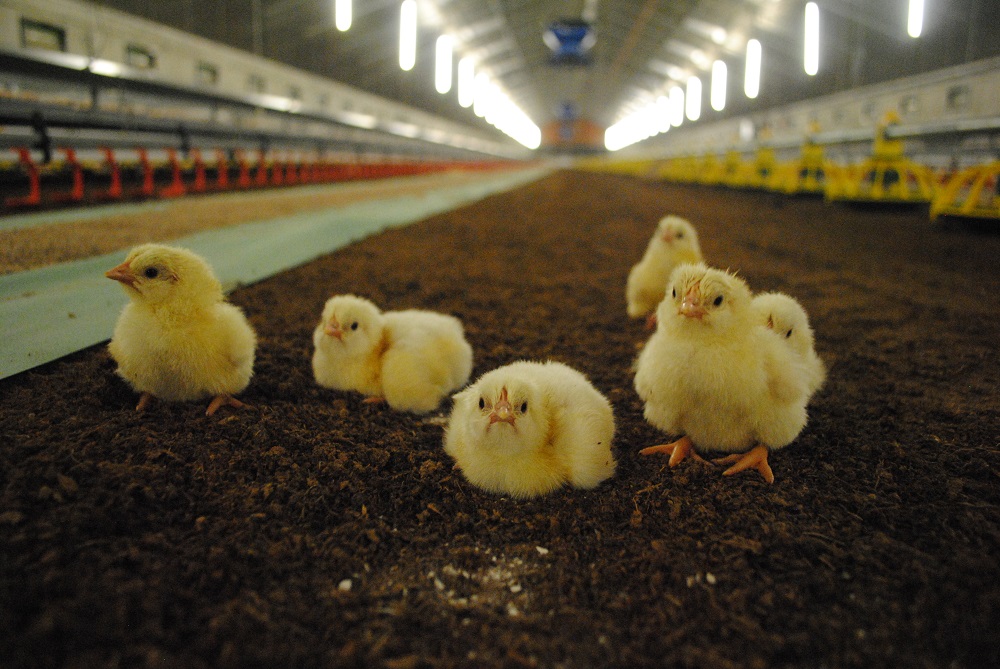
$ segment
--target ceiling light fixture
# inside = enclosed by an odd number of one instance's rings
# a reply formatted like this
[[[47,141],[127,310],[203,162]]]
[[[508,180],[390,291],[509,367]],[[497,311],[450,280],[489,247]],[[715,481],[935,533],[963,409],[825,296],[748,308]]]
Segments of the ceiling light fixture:
[[[756,98],[759,95],[762,58],[762,49],[761,44],[757,39],[752,39],[747,42],[745,64],[745,74],[744,89],[746,97],[752,99]]]
[[[805,7],[804,71],[811,77],[817,74],[819,67],[819,8],[815,2],[808,2]]]
[[[687,82],[686,101],[685,110],[687,118],[691,121],[696,121],[700,118],[701,110],[702,83],[699,77],[690,77]]]
[[[352,23],[352,0],[335,0],[335,24],[338,30],[342,32],[349,30]]]
[[[402,70],[409,71],[415,66],[416,56],[417,28],[417,5],[416,0],[404,0],[400,9],[399,63]]]
[[[922,32],[924,8],[924,0],[910,0],[908,13],[907,30],[910,37],[915,38],[919,37]]]
[[[685,107],[685,95],[683,89],[678,86],[675,86],[670,89],[669,96],[671,114],[670,122],[673,127],[679,127],[683,124]]]
[[[461,107],[466,108],[472,106],[474,102],[475,86],[475,64],[471,57],[464,57],[459,61],[458,68],[458,102]]]
[[[710,103],[713,110],[718,111],[724,110],[726,104],[727,82],[727,65],[721,60],[716,60],[712,65],[710,96]]]
[[[448,35],[442,35],[437,38],[436,47],[435,82],[435,89],[441,94],[446,94],[451,90],[452,86],[453,54],[453,38]]]

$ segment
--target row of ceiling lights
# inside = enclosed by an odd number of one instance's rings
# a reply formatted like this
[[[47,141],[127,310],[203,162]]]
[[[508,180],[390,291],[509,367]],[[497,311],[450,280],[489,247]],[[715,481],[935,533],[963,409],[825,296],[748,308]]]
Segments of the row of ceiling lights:
[[[700,77],[692,76],[686,80],[686,91],[679,86],[672,86],[667,94],[644,106],[608,128],[605,134],[605,145],[608,150],[615,151],[658,134],[666,132],[672,127],[679,127],[685,119],[696,121],[701,117],[702,83]],[[804,40],[803,69],[810,77],[819,72],[820,15],[817,2],[807,2],[804,13]],[[754,99],[759,94],[762,56],[762,45],[757,39],[749,39],[746,45],[744,91],[747,98]],[[726,107],[727,67],[723,60],[715,60],[711,66],[711,82],[709,99],[712,109],[720,112]],[[912,38],[918,38],[923,30],[924,0],[909,0],[907,31]]]
[[[485,72],[475,72],[475,60],[468,56],[459,59],[457,69],[457,99],[460,106],[473,109],[474,113],[521,144],[531,149],[538,148],[542,139],[540,130]],[[416,0],[403,0],[400,6],[399,64],[402,70],[409,71],[416,65],[418,16]],[[448,94],[453,87],[455,41],[452,36],[445,34],[438,37],[435,46],[435,89],[441,94]],[[335,26],[341,31],[348,31],[352,23],[352,0],[334,0]]]

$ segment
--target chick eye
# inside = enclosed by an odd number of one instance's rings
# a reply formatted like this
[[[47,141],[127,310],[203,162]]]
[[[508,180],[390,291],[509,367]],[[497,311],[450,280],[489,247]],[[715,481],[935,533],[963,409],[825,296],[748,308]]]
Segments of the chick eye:
[[[684,235],[683,232],[677,232],[676,234],[676,238],[679,239],[683,238]]]
[[[524,402],[523,402],[520,408],[521,413],[525,413],[528,409],[528,405],[526,401]]]
[[[723,296],[719,295],[721,296],[717,296],[713,302],[714,306],[718,307],[722,304],[723,300]]]
[[[479,400],[479,407],[482,411],[485,407],[485,402],[484,398],[481,397]]]
[[[144,270],[143,274],[146,278],[153,279],[157,278],[159,275],[159,270],[155,267],[149,267]]]
[[[357,323],[359,322],[353,322],[351,325],[351,330],[357,330],[359,324]]]
[[[786,334],[786,338],[790,338],[792,334],[793,330],[791,329],[789,329]]]
[[[672,291],[672,298],[674,298],[675,299],[677,294],[676,292],[676,288],[673,288]]]

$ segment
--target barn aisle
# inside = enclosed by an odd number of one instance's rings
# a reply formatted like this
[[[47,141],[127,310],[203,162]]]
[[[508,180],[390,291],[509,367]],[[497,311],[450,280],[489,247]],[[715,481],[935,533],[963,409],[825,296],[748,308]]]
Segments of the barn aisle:
[[[8,667],[243,667],[252,666],[543,667],[629,666],[796,667],[806,666],[979,667],[1000,665],[1000,525],[999,362],[1000,236],[995,229],[929,223],[924,210],[835,207],[818,200],[663,184],[620,176],[564,171],[409,225],[381,232],[231,293],[260,336],[255,376],[242,398],[253,407],[205,417],[201,403],[156,403],[141,415],[102,344],[0,381],[0,650]],[[830,378],[811,404],[809,424],[792,445],[770,456],[777,480],[770,486],[754,474],[723,478],[716,468],[637,455],[664,436],[644,421],[629,367],[648,332],[624,312],[624,280],[666,212],[692,220],[708,263],[737,271],[755,291],[779,290],[797,297],[808,311]],[[528,502],[487,494],[466,483],[442,449],[442,414],[415,417],[314,385],[310,366],[311,334],[327,296],[350,292],[368,297],[385,309],[428,308],[461,317],[475,352],[474,376],[521,358],[559,360],[584,372],[615,407],[617,475],[593,491],[563,490]]]

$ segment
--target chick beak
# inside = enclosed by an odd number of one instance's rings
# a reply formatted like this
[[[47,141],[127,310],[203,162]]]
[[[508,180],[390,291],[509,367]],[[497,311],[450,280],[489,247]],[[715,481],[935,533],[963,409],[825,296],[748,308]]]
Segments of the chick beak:
[[[697,285],[690,288],[684,296],[680,306],[679,313],[686,317],[700,320],[708,313],[701,301],[700,293]]]
[[[675,236],[673,232],[668,230],[664,232],[661,236],[662,241],[669,245],[671,245],[675,240]]]
[[[766,327],[773,330],[774,328],[773,315],[769,315],[767,321]]]
[[[128,262],[124,262],[108,271],[104,274],[108,278],[119,282],[129,287],[134,287],[137,280],[137,278],[132,271]]]
[[[489,418],[489,425],[499,422],[505,422],[515,426],[515,417],[513,413],[513,409],[509,401],[508,396],[507,389],[503,388],[499,399],[495,404]]]
[[[336,318],[333,318],[325,325],[324,330],[325,334],[338,340],[343,341],[343,330]]]

